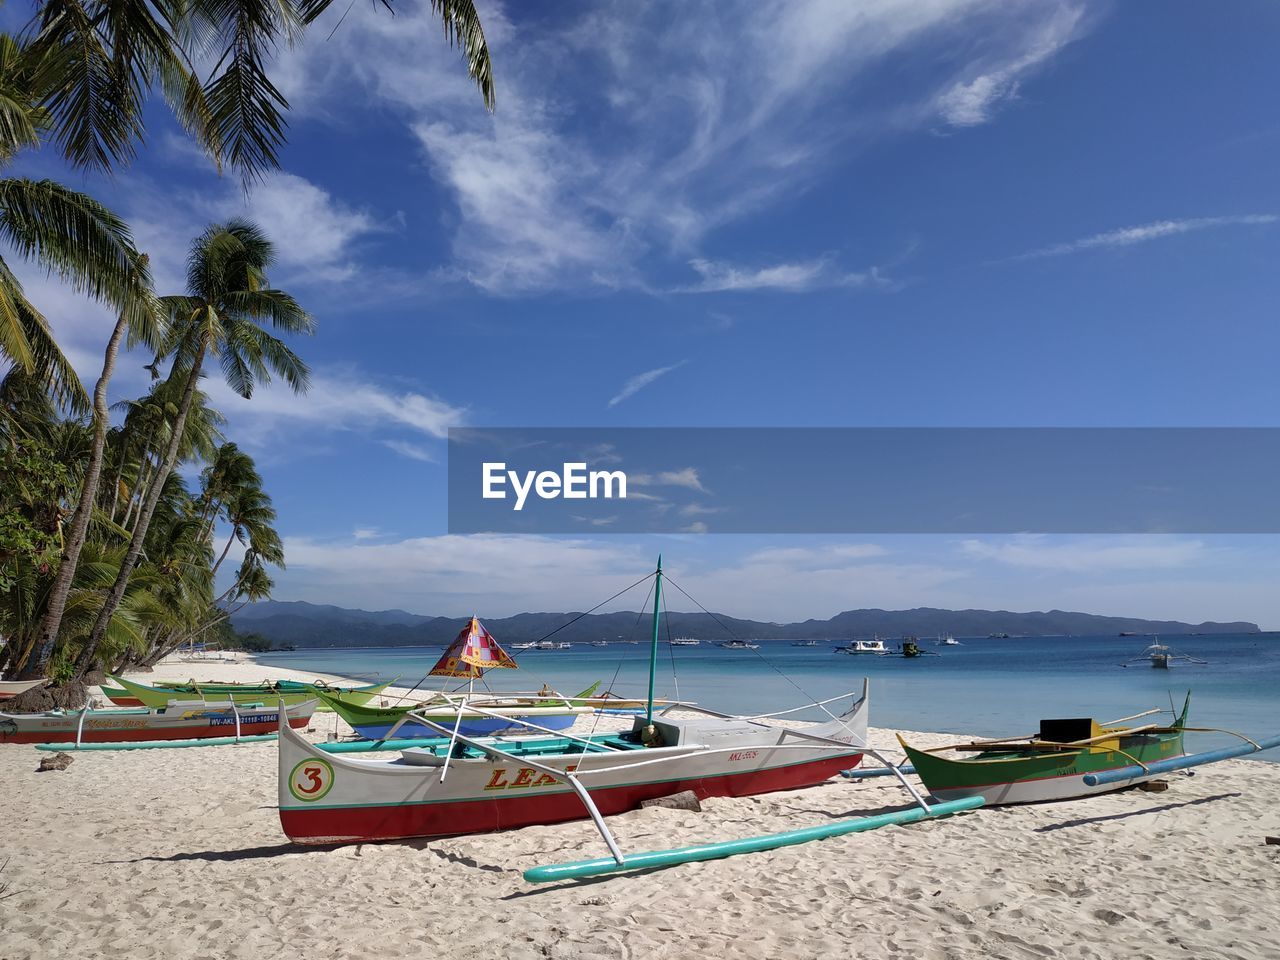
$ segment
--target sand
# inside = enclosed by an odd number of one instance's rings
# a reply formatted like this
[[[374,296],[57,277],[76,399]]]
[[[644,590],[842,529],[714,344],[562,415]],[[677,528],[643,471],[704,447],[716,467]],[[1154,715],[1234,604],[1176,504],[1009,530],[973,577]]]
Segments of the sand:
[[[1050,805],[983,810],[963,816],[661,871],[545,887],[527,885],[520,872],[531,865],[600,856],[604,846],[585,822],[452,839],[323,849],[290,846],[280,830],[276,812],[276,746],[270,743],[232,747],[77,754],[67,771],[35,773],[40,754],[27,745],[0,746],[5,815],[0,841],[0,958],[330,958],[670,958],[895,957],[943,960],[966,958],[1280,958],[1280,847],[1263,845],[1263,835],[1280,835],[1280,765],[1236,760],[1170,778],[1167,793],[1126,792]],[[747,798],[708,801],[702,814],[652,808],[609,820],[624,849],[643,850],[778,831],[901,805],[903,792],[884,779]],[[153,676],[256,680],[288,673],[248,663],[173,664]],[[313,737],[324,739],[337,721],[322,714]],[[888,749],[893,733],[876,729],[872,740]],[[911,736],[926,745],[950,739],[923,733]]]

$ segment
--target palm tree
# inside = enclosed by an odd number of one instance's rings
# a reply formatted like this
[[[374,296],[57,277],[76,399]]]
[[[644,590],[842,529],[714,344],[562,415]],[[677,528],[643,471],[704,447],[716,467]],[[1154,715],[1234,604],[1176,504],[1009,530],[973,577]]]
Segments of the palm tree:
[[[146,260],[135,250],[127,226],[109,210],[90,197],[50,180],[0,177],[0,241],[79,291],[107,304],[123,316],[133,335],[145,338],[154,334],[155,310],[149,308],[150,279]],[[84,388],[54,340],[47,321],[28,300],[9,263],[0,255],[0,353],[24,372],[44,377],[59,401],[81,410],[88,406]],[[37,57],[7,34],[0,34],[0,162],[9,162],[23,148],[38,146],[50,118],[40,104],[49,81],[43,78]]]
[[[256,225],[239,218],[210,226],[193,244],[188,263],[188,295],[162,298],[168,316],[174,369],[183,377],[183,393],[163,458],[140,510],[128,550],[76,666],[81,674],[93,663],[106,628],[127,587],[164,484],[175,465],[204,362],[211,353],[218,356],[226,382],[241,396],[248,398],[259,381],[269,381],[273,373],[281,377],[298,393],[306,390],[310,375],[305,363],[282,342],[258,324],[268,320],[274,329],[290,333],[310,334],[314,328],[313,318],[286,292],[270,288],[266,272],[274,261],[273,245]]]
[[[179,122],[202,146],[218,166],[230,165],[248,182],[278,166],[278,149],[285,141],[287,100],[270,78],[267,66],[281,47],[299,42],[306,27],[327,10],[334,0],[154,0],[148,3],[121,3],[110,0],[42,0],[28,29],[41,62],[42,96],[39,103],[48,114],[58,142],[68,159],[77,166],[102,170],[130,161],[144,134],[143,108],[149,93],[159,86]],[[469,70],[490,110],[495,102],[492,69],[483,30],[472,0],[428,0],[432,10],[442,21],[446,42],[463,49]],[[195,65],[214,64],[204,80]],[[390,10],[392,0],[380,0]]]

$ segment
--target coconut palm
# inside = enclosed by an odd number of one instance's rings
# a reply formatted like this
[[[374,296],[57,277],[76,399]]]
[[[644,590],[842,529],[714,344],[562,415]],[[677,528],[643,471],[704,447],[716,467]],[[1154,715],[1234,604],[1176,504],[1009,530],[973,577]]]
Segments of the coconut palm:
[[[0,177],[0,240],[7,248],[63,280],[69,287],[103,302],[121,314],[133,337],[154,338],[156,313],[149,298],[150,280],[146,261],[135,250],[127,226],[107,208],[86,195],[49,180]],[[23,371],[45,378],[59,401],[81,409],[88,407],[84,388],[58,347],[45,318],[27,298],[9,262],[0,255],[0,353]],[[8,163],[21,149],[38,146],[51,118],[41,104],[50,85],[40,66],[41,58],[7,34],[0,34],[0,163]]]
[[[188,262],[188,295],[162,298],[168,316],[174,369],[182,376],[183,392],[164,455],[138,514],[129,548],[76,667],[82,674],[93,662],[108,622],[127,587],[166,479],[174,468],[205,360],[212,354],[218,357],[226,382],[242,397],[250,397],[256,384],[278,374],[294,391],[305,392],[310,377],[306,365],[286,344],[259,325],[264,321],[280,332],[308,334],[313,331],[313,318],[286,292],[270,288],[266,272],[275,260],[272,244],[257,226],[240,218],[211,226],[194,242]]]
[[[149,3],[121,3],[108,0],[42,0],[28,30],[41,60],[42,96],[38,103],[48,114],[58,143],[67,157],[78,166],[105,170],[131,160],[144,132],[143,108],[149,93],[158,87],[179,121],[220,167],[226,163],[249,181],[278,166],[278,149],[285,141],[287,100],[269,76],[268,65],[280,49],[299,42],[306,27],[328,9],[333,0],[155,0]],[[470,71],[490,109],[495,99],[492,72],[485,36],[472,0],[428,0],[432,10],[442,21],[446,42],[462,48]],[[196,64],[214,65],[203,79]]]

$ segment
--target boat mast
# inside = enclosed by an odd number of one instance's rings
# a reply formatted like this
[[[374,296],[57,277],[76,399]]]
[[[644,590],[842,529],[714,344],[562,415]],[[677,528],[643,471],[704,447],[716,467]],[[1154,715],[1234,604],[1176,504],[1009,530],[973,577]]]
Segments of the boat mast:
[[[655,577],[653,619],[646,716],[646,726],[652,726],[653,719],[654,690],[659,638],[659,623],[662,575],[661,555],[659,555]]]

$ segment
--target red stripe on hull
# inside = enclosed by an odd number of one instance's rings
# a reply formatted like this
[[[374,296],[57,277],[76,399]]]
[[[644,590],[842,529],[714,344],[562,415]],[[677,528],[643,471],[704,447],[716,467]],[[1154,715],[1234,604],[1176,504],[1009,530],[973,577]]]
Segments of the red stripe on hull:
[[[129,742],[204,739],[236,736],[236,731],[233,725],[181,727],[169,730],[144,729],[98,730],[85,729],[79,741],[84,743]],[[75,731],[47,730],[0,735],[0,743],[27,744],[58,743],[74,744],[77,740]],[[259,723],[241,723],[241,736],[272,734],[278,732],[278,721]],[[290,727],[303,728],[310,721],[300,718],[290,718]]]
[[[280,819],[286,836],[298,843],[360,842],[482,833],[586,818],[588,814],[580,799],[569,790],[557,793],[455,802],[369,807],[280,809]],[[794,765],[700,779],[646,783],[591,790],[591,796],[602,814],[611,815],[636,809],[641,801],[692,790],[699,798],[748,796],[815,785],[861,762],[860,753]]]
[[[129,696],[112,696],[108,695],[108,699],[114,704],[121,707],[139,707],[143,706],[142,702],[138,698]]]

